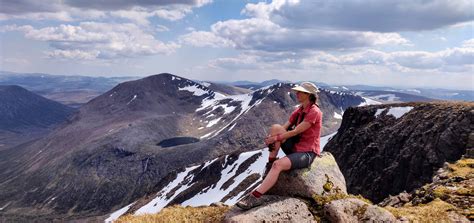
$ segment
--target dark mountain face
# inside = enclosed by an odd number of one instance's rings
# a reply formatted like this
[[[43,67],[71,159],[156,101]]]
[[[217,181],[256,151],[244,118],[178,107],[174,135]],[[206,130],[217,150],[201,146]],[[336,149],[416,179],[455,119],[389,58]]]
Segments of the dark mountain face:
[[[42,97],[27,90],[21,87],[12,85],[5,86],[0,86],[0,145],[1,143],[0,149],[10,147],[32,139],[45,133],[56,125],[65,121],[74,111],[74,109]]]
[[[13,86],[0,86],[0,128],[4,130],[12,130],[33,127],[46,128],[64,121],[74,110],[57,102],[52,101],[30,92],[27,90],[18,86]]]
[[[160,181],[174,170],[215,158],[226,154],[239,153],[264,147],[263,140],[266,128],[275,123],[284,123],[297,104],[295,95],[291,93],[292,84],[278,84],[247,94],[226,96],[213,91],[201,84],[169,74],[160,74],[138,80],[123,83],[84,105],[68,124],[50,134],[44,138],[0,157],[0,180],[0,206],[4,207],[4,215],[43,218],[52,217],[61,218],[96,216],[108,213],[114,208],[123,206],[152,191]],[[340,119],[335,118],[332,112],[341,110],[348,106],[361,104],[362,98],[356,96],[321,92],[320,97],[320,105],[325,114],[323,134],[328,134],[330,129],[335,129]]]
[[[472,138],[474,118],[474,103],[467,103],[435,102],[437,103],[412,103],[370,106],[355,108],[349,108],[345,111],[343,121],[337,133],[330,142],[326,145],[325,150],[331,152],[335,157],[346,179],[348,191],[354,194],[361,194],[375,202],[379,202],[389,195],[395,195],[405,190],[410,191],[430,182],[435,171],[443,166],[443,162],[452,162],[458,160],[466,151],[468,144],[473,145]]]

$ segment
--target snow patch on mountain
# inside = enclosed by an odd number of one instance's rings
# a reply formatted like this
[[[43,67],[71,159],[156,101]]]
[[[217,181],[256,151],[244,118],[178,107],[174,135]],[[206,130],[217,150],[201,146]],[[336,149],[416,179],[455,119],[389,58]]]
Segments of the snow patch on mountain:
[[[382,112],[386,110],[386,108],[381,108],[383,109],[377,109],[376,113],[375,114],[376,119]]]
[[[188,182],[192,181],[192,175],[188,175],[188,173],[195,169],[199,167],[199,165],[190,167],[186,168],[185,170],[177,175],[176,179],[169,184],[162,190],[159,192],[157,197],[136,211],[134,215],[146,214],[150,214],[157,213],[163,208],[175,197],[180,193],[192,185],[183,184],[183,182]],[[173,193],[173,195],[168,200],[165,196],[179,185],[179,189]]]
[[[242,115],[249,111],[252,108],[256,106],[262,102],[264,98],[257,100],[255,104],[249,105],[253,98],[254,93],[248,93],[250,94],[233,95],[221,97],[213,98],[215,97],[209,97],[203,100],[201,107],[196,110],[197,112],[208,108],[212,107],[208,113],[220,107],[224,108],[225,115],[232,112],[237,108],[226,104],[221,104],[221,101],[225,99],[230,99],[229,103],[236,102],[240,102],[241,108],[239,114],[236,115],[233,120],[232,120],[227,124],[223,127],[218,130],[213,134],[206,134],[200,138],[206,138],[210,137],[211,138],[217,135],[225,129],[232,125]],[[271,93],[272,91],[268,92]]]
[[[388,111],[387,115],[392,115],[397,119],[399,118],[413,109],[414,107],[409,106],[407,107],[394,107],[390,108],[389,113]]]
[[[202,85],[206,87],[208,87],[212,84],[211,83],[205,82],[201,82],[201,86]]]
[[[372,96],[374,99],[381,100],[385,100],[391,102],[397,101],[401,99],[400,98],[395,96],[395,94],[384,94],[380,95]]]
[[[134,95],[132,99],[127,103],[127,105],[134,101],[137,97],[137,95]]]
[[[105,222],[107,223],[111,223],[118,219],[118,218],[124,214],[129,210],[131,206],[135,204],[135,202],[132,203],[120,209],[115,212],[112,213],[109,217],[110,218],[105,219]]]
[[[414,107],[408,106],[406,107],[397,107],[385,108],[377,109],[375,116],[376,118],[380,116],[381,113],[387,109],[389,109],[386,115],[391,115],[395,117],[397,119],[401,117],[405,114],[411,111]]]
[[[253,151],[240,154],[237,161],[232,165],[227,166],[226,168],[222,170],[223,174],[218,182],[205,192],[201,192],[190,199],[184,202],[180,205],[185,206],[189,205],[192,206],[209,205],[214,202],[219,201],[232,191],[242,181],[250,175],[254,173],[262,173],[262,164],[264,166],[268,156],[266,157],[262,155],[262,151]],[[238,167],[255,154],[259,154],[257,161],[250,165],[247,170],[242,173],[238,175],[237,174]],[[235,199],[231,199],[224,202],[229,205],[233,205],[236,201],[245,191],[243,191],[233,198],[237,198]],[[228,180],[236,175],[234,179],[234,183],[224,190],[222,187]]]
[[[189,85],[191,86],[181,87],[183,88],[178,88],[178,90],[183,91],[187,91],[192,92],[194,96],[201,96],[209,93],[209,91],[204,90],[200,88],[196,85]]]
[[[364,102],[363,102],[359,105],[357,107],[365,106],[370,105],[375,105],[382,104],[382,103],[372,99],[365,97],[361,97],[366,101]]]
[[[219,118],[209,121],[208,125],[206,126],[207,128],[211,127],[219,122],[222,118],[223,117],[219,117]]]

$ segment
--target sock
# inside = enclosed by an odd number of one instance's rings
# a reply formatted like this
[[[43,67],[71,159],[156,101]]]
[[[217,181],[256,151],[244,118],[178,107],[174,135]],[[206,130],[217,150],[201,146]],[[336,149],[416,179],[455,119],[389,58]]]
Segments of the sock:
[[[252,193],[252,195],[256,197],[256,198],[260,198],[263,194],[261,193],[256,190],[255,189]]]
[[[269,157],[268,162],[271,163],[277,160],[277,158],[275,157]]]

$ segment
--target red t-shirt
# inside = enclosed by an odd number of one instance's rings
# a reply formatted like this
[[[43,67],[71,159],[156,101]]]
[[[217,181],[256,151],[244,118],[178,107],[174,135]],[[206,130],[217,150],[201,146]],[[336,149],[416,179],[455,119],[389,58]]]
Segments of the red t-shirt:
[[[312,151],[318,155],[320,154],[320,136],[322,125],[322,113],[318,106],[314,105],[309,106],[305,109],[301,106],[296,109],[291,115],[289,119],[289,123],[298,123],[303,121],[295,120],[298,115],[298,119],[301,119],[303,112],[304,114],[304,121],[305,121],[311,124],[311,127],[299,134],[301,135],[299,142],[295,144],[294,149],[295,152],[310,152]]]

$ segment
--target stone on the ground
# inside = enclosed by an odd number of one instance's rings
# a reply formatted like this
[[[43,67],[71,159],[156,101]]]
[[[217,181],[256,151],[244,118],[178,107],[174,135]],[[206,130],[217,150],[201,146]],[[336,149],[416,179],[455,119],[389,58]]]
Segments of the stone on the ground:
[[[275,196],[269,195],[265,195],[270,201],[260,206],[251,209],[246,211],[242,210],[236,206],[232,207],[225,215],[224,222],[293,222],[297,223],[304,222],[316,222],[313,216],[304,202],[300,200],[295,198]]]
[[[324,206],[324,216],[333,223],[365,222],[396,222],[397,220],[392,213],[378,206],[369,204],[361,200],[353,198],[348,198],[344,199],[336,200],[330,202]]]

